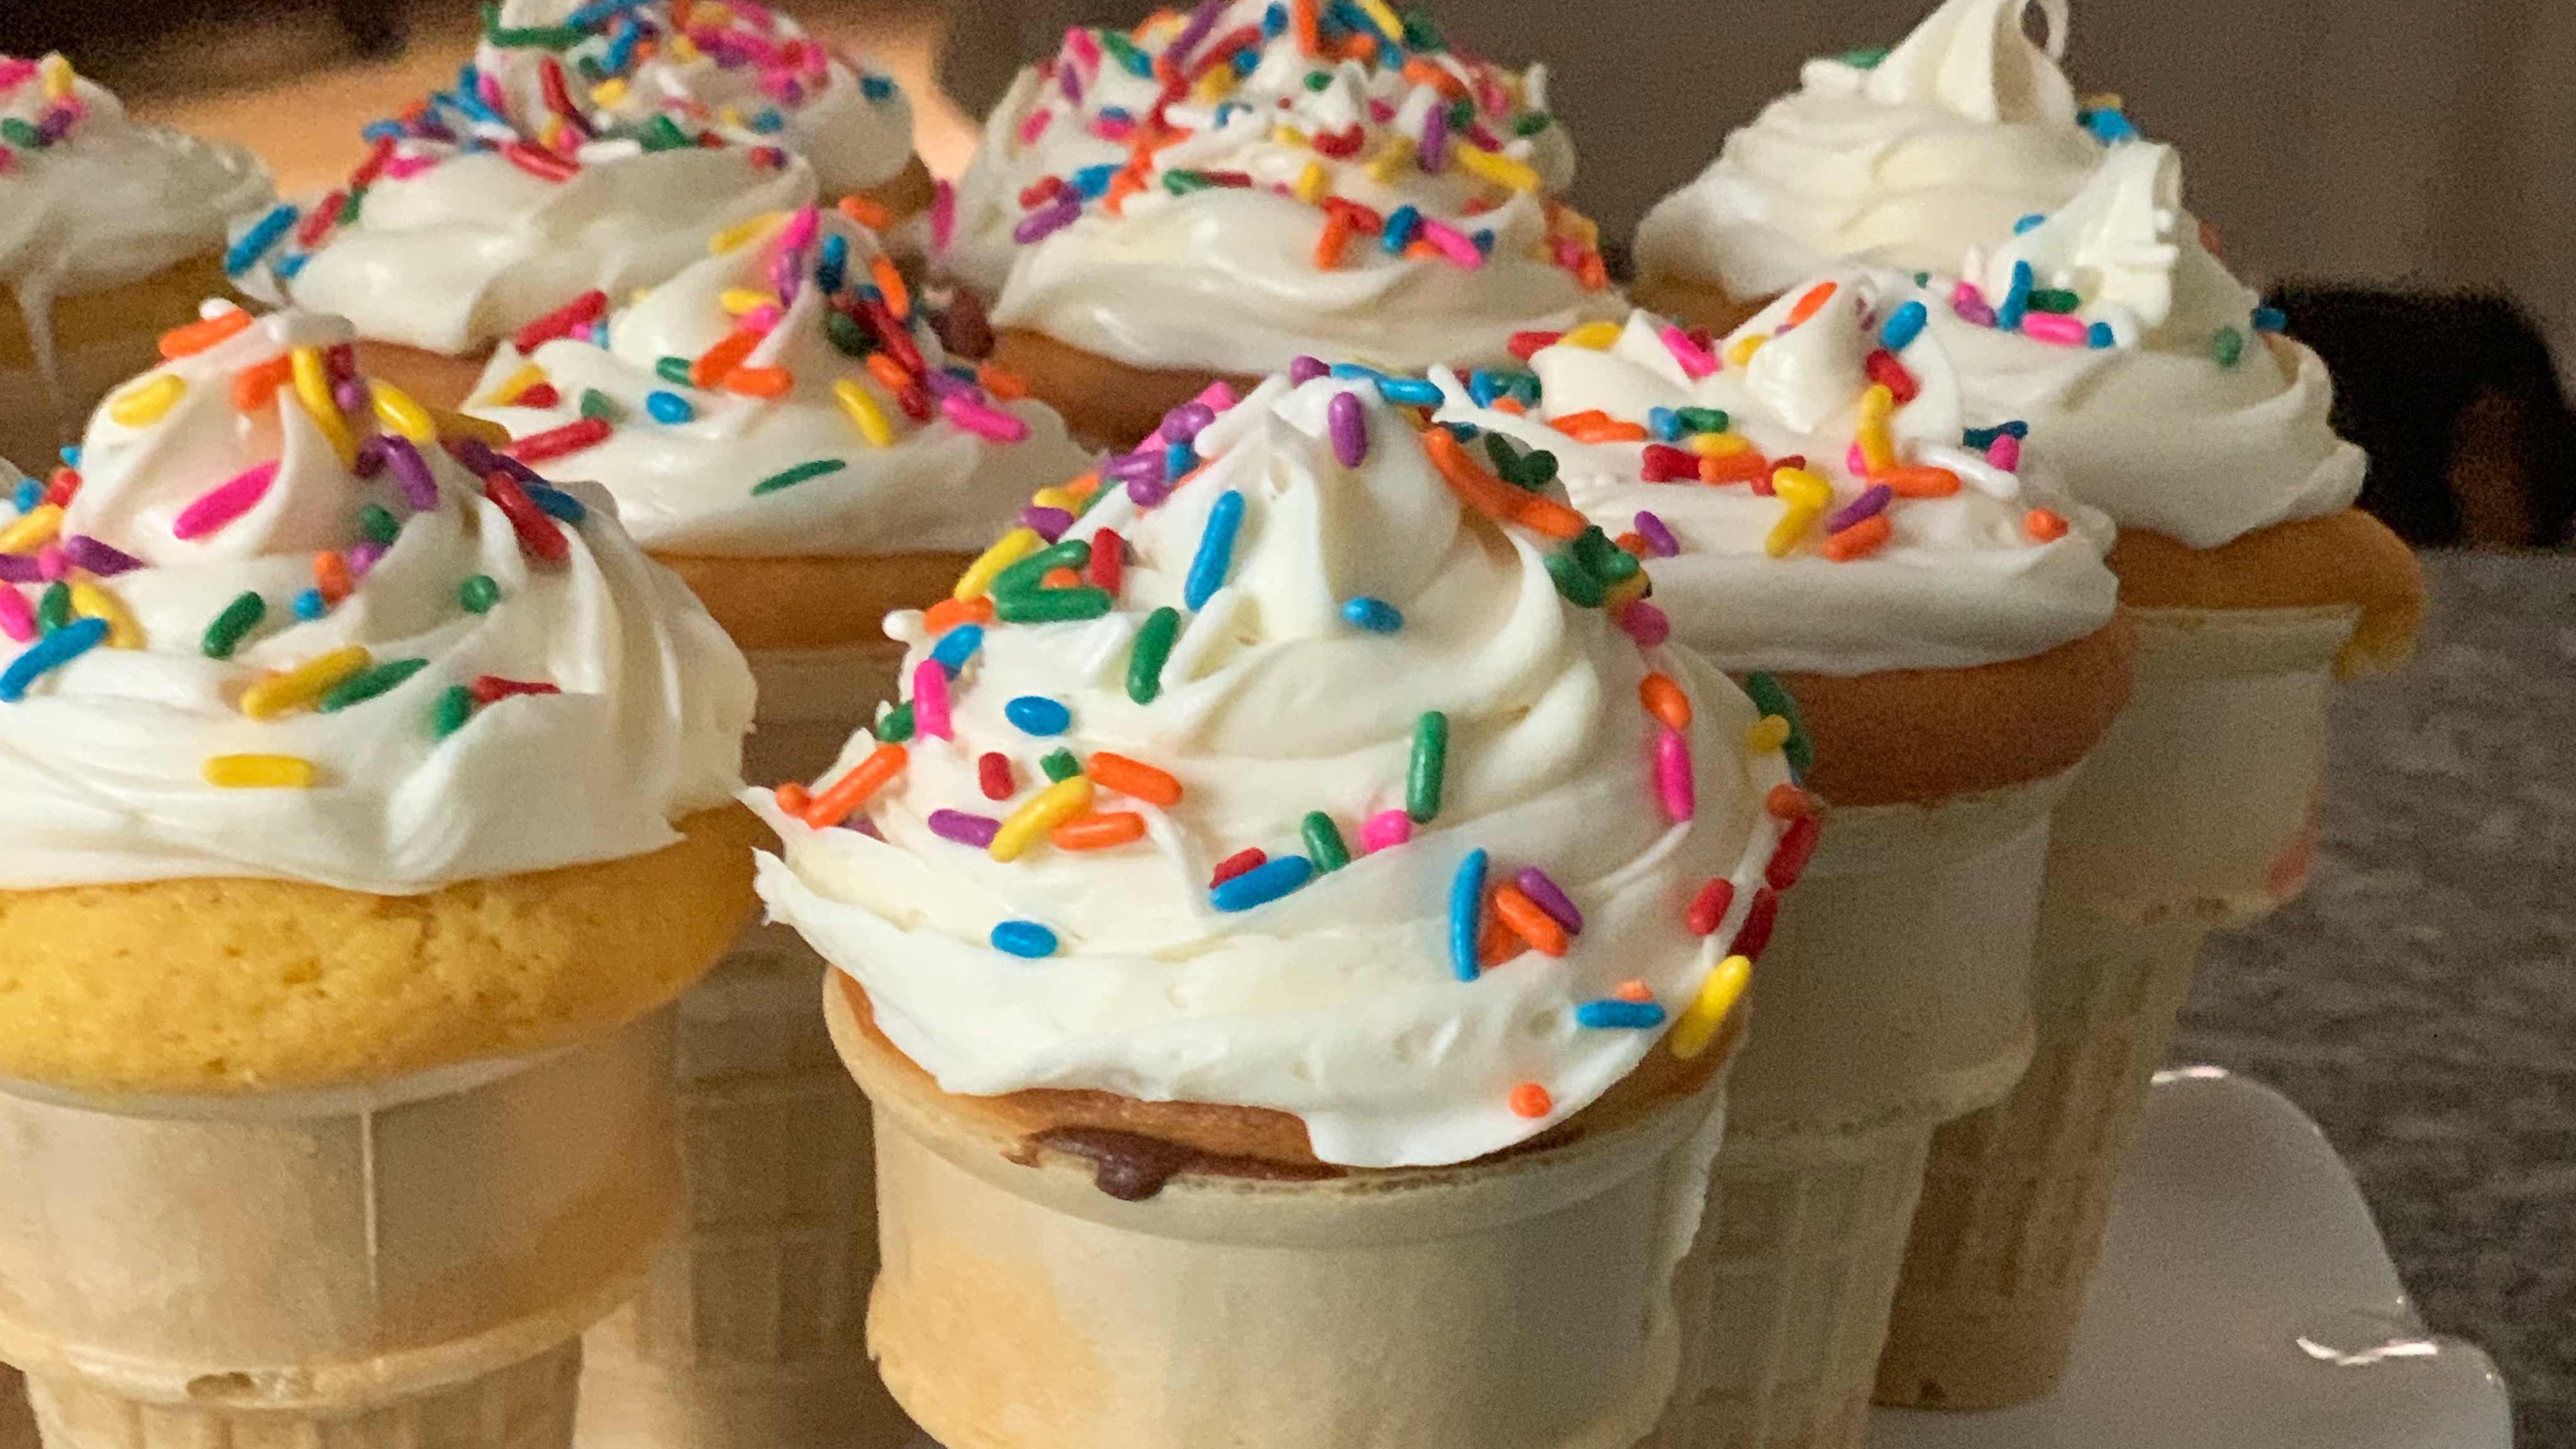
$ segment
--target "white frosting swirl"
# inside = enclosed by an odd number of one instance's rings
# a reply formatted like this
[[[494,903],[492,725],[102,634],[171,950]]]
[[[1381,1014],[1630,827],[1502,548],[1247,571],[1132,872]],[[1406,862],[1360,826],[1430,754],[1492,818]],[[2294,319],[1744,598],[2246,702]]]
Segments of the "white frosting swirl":
[[[104,406],[86,436],[79,489],[60,519],[64,550],[48,563],[23,552],[0,563],[64,574],[74,612],[118,619],[105,642],[53,669],[7,682],[24,693],[0,711],[0,887],[21,888],[211,876],[282,877],[386,895],[639,854],[675,841],[672,820],[722,803],[734,788],[752,701],[747,665],[679,582],[640,554],[594,489],[568,496],[588,504],[586,521],[560,526],[565,556],[547,563],[525,552],[509,518],[434,440],[419,448],[425,473],[385,463],[362,404],[347,421],[374,475],[355,473],[293,383],[245,413],[235,402],[236,380],[305,348],[327,367],[353,333],[338,319],[282,312],[144,376]],[[376,667],[426,661],[376,697],[254,717],[247,693],[320,657],[355,647]],[[442,738],[442,697],[487,675],[559,690],[485,703]],[[311,788],[222,788],[222,761],[244,755],[311,771]],[[211,623],[248,593],[263,600],[263,618],[221,659],[206,646]],[[203,498],[249,470],[275,469],[245,509],[208,511]],[[498,587],[484,612],[465,605],[465,582],[481,575]],[[49,645],[0,638],[0,671]],[[326,604],[316,580],[342,572],[352,589]],[[0,584],[25,604],[47,587],[41,582]],[[400,520],[389,547],[369,537]]]
[[[1807,320],[1781,330],[1809,289],[1795,288],[1716,353],[1756,337],[1768,338],[1750,358],[1694,378],[1663,335],[1671,324],[1640,311],[1603,347],[1558,343],[1533,355],[1542,405],[1529,417],[1477,406],[1455,374],[1434,374],[1451,398],[1439,417],[1500,431],[1553,455],[1575,504],[1611,528],[1650,512],[1680,543],[1678,556],[1649,559],[1658,601],[1670,611],[1677,636],[1725,668],[1847,675],[1902,669],[1966,667],[2030,656],[2097,631],[2112,619],[2118,585],[2102,560],[2113,536],[2109,519],[2067,497],[2046,474],[1997,466],[1965,443],[1961,379],[1939,346],[1918,338],[1900,358],[1920,392],[1887,421],[1896,465],[1950,470],[1958,485],[1945,496],[1894,496],[1883,508],[1886,538],[1847,562],[1828,557],[1829,529],[1875,482],[1852,456],[1879,321],[1909,293],[1898,280],[1847,273]],[[1714,486],[1692,473],[1677,481],[1646,482],[1650,448],[1677,459],[1691,450],[1645,441],[1576,441],[1550,423],[1588,412],[1650,430],[1658,410],[1720,409],[1751,462]],[[1831,487],[1831,501],[1792,527],[1795,544],[1775,554],[1773,536],[1798,506],[1788,497],[1756,493],[1754,480],[1791,455]],[[2031,512],[2045,509],[2068,525],[2054,540],[2033,536]]]
[[[2068,29],[2065,0],[1947,0],[1884,58],[1817,59],[1805,66],[1800,87],[1728,137],[1717,160],[1693,182],[1661,201],[1641,223],[1635,249],[1641,278],[1710,281],[1749,301],[1773,296],[1849,259],[1909,272],[1953,269],[1967,250],[2009,233],[2017,219],[2054,208],[2076,193],[2101,158],[2103,146],[2078,125],[2078,102],[2057,63]],[[2030,41],[2024,16],[2036,3],[2047,23],[2045,46]]]
[[[1692,1001],[1747,914],[1781,829],[1763,802],[1787,774],[1777,754],[1748,754],[1749,700],[1686,654],[1640,649],[1599,612],[1571,608],[1552,585],[1542,539],[1460,506],[1406,417],[1356,384],[1321,378],[1295,388],[1276,378],[1196,437],[1208,465],[1150,512],[1120,493],[1090,510],[1072,537],[1119,532],[1133,551],[1112,613],[1089,623],[994,626],[951,689],[954,739],[913,738],[907,768],[864,807],[871,831],[812,828],[753,791],[786,846],[761,862],[760,887],[773,912],[867,987],[882,1029],[948,1091],[973,1095],[1051,1086],[1270,1108],[1299,1116],[1324,1160],[1366,1168],[1461,1161],[1511,1146],[1594,1101],[1657,1047],[1659,1030],[1578,1025],[1575,1012],[1633,980],[1676,1013]],[[1094,810],[1142,812],[1147,834],[1135,843],[1081,853],[1042,845],[1008,864],[932,830],[933,811],[1006,815],[1046,784],[1038,760],[1061,745],[1085,760],[1109,750],[1169,771],[1186,793],[1168,810],[1101,790]],[[1493,882],[1542,867],[1581,908],[1582,928],[1561,960],[1526,955],[1461,981],[1446,943],[1452,880],[1471,849],[1488,851]],[[1214,908],[1213,866],[1246,847],[1293,855],[1309,811],[1326,812],[1357,858],[1275,901],[1233,914]],[[1228,497],[1244,509],[1222,585],[1190,614],[1150,705],[1125,689],[1132,640],[1151,609],[1182,605],[1211,520]],[[1637,704],[1649,668],[1678,677],[1696,711],[1684,744],[1696,776],[1697,814],[1678,825],[1658,806],[1651,746],[1660,727]],[[1426,710],[1448,717],[1447,774],[1436,815],[1407,842],[1360,854],[1361,821],[1406,804],[1409,742]],[[1738,896],[1716,935],[1692,935],[1684,907],[1712,876],[1731,879]],[[1061,940],[1047,959],[1022,959],[986,944],[998,922],[1040,922]],[[1008,718],[1020,696],[1044,696],[1070,709],[1066,734],[1032,736]],[[1329,414],[1352,391],[1367,445],[1356,467],[1338,462]],[[1011,760],[1017,793],[995,804],[978,787],[985,751]],[[1367,632],[1344,617],[1355,595],[1401,611],[1396,632]],[[918,615],[895,615],[890,628],[912,643],[905,679],[931,654]],[[1542,1086],[1553,1105],[1531,1117],[1508,1105],[1519,1084]],[[845,770],[876,748],[862,735],[842,757]]]
[[[1080,31],[1052,61],[1023,75],[988,122],[983,146],[960,189],[946,268],[997,295],[995,325],[1031,329],[1132,364],[1260,374],[1309,353],[1416,371],[1436,361],[1502,361],[1511,332],[1615,315],[1623,306],[1599,272],[1591,225],[1554,199],[1573,178],[1573,145],[1547,114],[1544,67],[1517,76],[1437,47],[1410,51],[1411,74],[1393,65],[1307,53],[1292,33],[1264,34],[1269,5],[1235,0],[1203,23],[1170,17],[1144,35],[1139,55],[1214,66],[1175,94],[1100,50],[1103,32]],[[1317,264],[1329,196],[1385,219],[1407,208],[1459,240],[1485,239],[1471,266],[1438,253],[1389,253],[1374,235],[1356,234],[1334,249],[1335,266]],[[1089,195],[1066,225],[1070,195],[1021,200],[1030,187],[1065,186]],[[1216,63],[1228,55],[1251,57],[1248,71]],[[1179,191],[1211,176],[1240,182]]]
[[[592,395],[608,403],[616,422],[606,439],[554,464],[557,473],[598,481],[618,498],[621,521],[638,541],[660,553],[720,556],[847,556],[926,550],[979,550],[1038,488],[1080,472],[1086,461],[1053,411],[1034,401],[1003,402],[947,372],[938,338],[908,306],[900,330],[942,384],[963,395],[981,431],[943,411],[920,421],[832,335],[862,335],[861,297],[877,296],[868,262],[882,253],[874,235],[839,214],[780,217],[760,240],[703,258],[608,320],[604,340],[593,328],[541,343],[529,358],[503,343],[478,387],[472,409],[521,437],[578,423]],[[792,381],[779,396],[761,396],[671,382],[657,370],[667,358],[699,358],[744,324],[727,303],[776,306],[781,255],[795,279],[790,298],[744,365],[785,370]],[[556,396],[547,406],[503,405],[494,399],[532,363]],[[868,440],[835,390],[858,387],[887,431],[885,443]],[[819,463],[832,470],[802,483],[756,492],[767,481]],[[652,412],[657,403],[678,418],[665,423]],[[788,251],[789,232],[813,238]],[[828,295],[816,274],[841,281]]]

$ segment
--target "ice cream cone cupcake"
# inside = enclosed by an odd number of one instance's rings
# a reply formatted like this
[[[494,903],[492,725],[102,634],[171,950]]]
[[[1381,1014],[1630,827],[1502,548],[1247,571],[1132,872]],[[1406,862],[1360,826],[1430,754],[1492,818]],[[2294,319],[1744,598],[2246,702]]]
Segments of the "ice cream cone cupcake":
[[[1438,1449],[1634,1444],[1661,1416],[1681,1371],[1676,1275],[1703,1203],[1735,998],[1778,902],[1762,881],[1800,825],[1779,751],[1748,742],[1752,704],[1690,657],[1635,641],[1651,617],[1640,570],[1560,502],[1516,488],[1376,394],[1311,364],[1178,420],[1187,475],[1115,486],[1054,545],[1014,533],[959,580],[956,598],[981,624],[906,620],[908,697],[810,786],[752,795],[785,844],[760,867],[765,899],[841,971],[825,992],[835,1042],[875,1105],[883,1268],[871,1300],[869,1347],[903,1406],[947,1447],[1389,1444]]]
[[[266,299],[339,312],[357,323],[368,367],[432,406],[459,406],[497,345],[594,289],[616,297],[663,281],[703,254],[709,240],[762,215],[821,201],[882,229],[925,209],[932,186],[912,148],[910,106],[889,77],[837,58],[783,13],[755,4],[577,4],[572,0],[509,0],[488,10],[482,41],[457,84],[367,128],[368,154],[341,188],[272,210],[239,233],[230,263],[243,286]]]
[[[811,207],[763,220],[612,315],[604,293],[501,346],[469,406],[518,438],[511,451],[608,488],[636,539],[681,572],[750,655],[762,692],[746,773],[758,783],[811,779],[891,694],[902,648],[882,635],[886,613],[937,602],[986,541],[1016,521],[1033,494],[1082,470],[1086,460],[1044,405],[989,392],[992,369],[954,374],[872,231]],[[618,1449],[797,1449],[818,1443],[898,1449],[913,1433],[870,1372],[862,1338],[865,1288],[875,1264],[865,1103],[828,1043],[813,998],[822,964],[791,931],[756,926],[681,1009],[681,1074],[690,1211],[639,1302],[592,1335],[582,1439]]]
[[[1763,970],[1717,1183],[1724,1214],[1701,1248],[1710,1273],[1705,1360],[1659,1439],[1660,1446],[1857,1446],[1925,1153],[1937,1125],[2002,1098],[2031,1050],[2028,975],[2050,809],[2121,707],[2129,687],[2129,631],[2115,620],[2109,523],[2012,458],[2015,439],[1966,433],[1950,363],[1933,346],[1879,347],[1892,297],[1861,275],[1848,275],[1802,288],[1723,341],[1642,312],[1538,348],[1526,373],[1439,374],[1447,420],[1487,428],[1496,463],[1526,480],[1555,476],[1593,517],[1634,522],[1626,544],[1646,555],[1675,637],[1747,679],[1831,819]]]
[[[472,430],[354,372],[351,328],[336,318],[210,306],[201,321],[163,340],[170,361],[114,394],[84,439],[81,469],[25,494],[0,552],[0,753],[21,764],[0,773],[0,909],[12,941],[0,988],[0,1356],[26,1373],[47,1449],[267,1442],[559,1449],[569,1442],[581,1331],[633,1290],[679,1199],[668,1004],[714,961],[749,907],[745,816],[730,803],[752,688],[739,656],[682,587],[619,532],[603,493],[551,487],[511,464],[476,478]]]
[[[1129,444],[1218,376],[1240,389],[1308,354],[1417,373],[1434,362],[1503,363],[1512,333],[1618,314],[1589,221],[1559,200],[1573,173],[1573,147],[1548,110],[1544,67],[1517,74],[1450,49],[1421,18],[1401,22],[1385,7],[1266,6],[1258,0],[1212,0],[1186,15],[1167,11],[1136,31],[1073,29],[1058,54],[1022,75],[993,115],[950,215],[933,217],[934,261],[991,300],[998,356],[1091,442]]]
[[[192,319],[202,298],[222,291],[227,225],[274,199],[268,171],[246,151],[131,122],[115,95],[76,74],[62,56],[37,59],[0,56],[0,281],[16,304],[0,308],[0,452],[41,473],[55,464],[58,449],[77,439],[83,419],[108,389],[154,363],[157,336]]]

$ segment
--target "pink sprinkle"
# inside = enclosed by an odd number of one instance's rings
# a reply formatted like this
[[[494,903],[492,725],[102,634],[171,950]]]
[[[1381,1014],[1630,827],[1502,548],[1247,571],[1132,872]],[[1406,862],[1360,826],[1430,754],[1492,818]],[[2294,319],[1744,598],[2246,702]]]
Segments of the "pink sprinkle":
[[[1635,600],[1614,613],[1614,621],[1642,650],[1660,647],[1670,636],[1669,618],[1659,606],[1644,600]]]
[[[1030,431],[1027,423],[1010,414],[988,406],[963,392],[952,392],[941,400],[941,410],[957,427],[995,441],[1013,443],[1026,439]]]
[[[1096,70],[1103,61],[1103,53],[1087,27],[1068,27],[1066,34],[1066,46],[1083,65]]]
[[[16,585],[0,585],[0,633],[5,633],[11,640],[22,643],[29,642],[37,637],[37,622],[30,606]]]
[[[1092,120],[1091,131],[1098,138],[1115,142],[1123,142],[1134,132],[1136,123],[1130,119],[1105,115]]]
[[[2005,472],[2018,472],[2022,440],[2010,433],[1999,434],[1987,451],[1987,458],[1991,465]]]
[[[1029,115],[1020,126],[1018,133],[1019,143],[1023,146],[1033,146],[1046,131],[1053,118],[1053,111],[1048,108],[1040,108]]]
[[[1406,843],[1411,837],[1414,822],[1402,808],[1377,813],[1362,823],[1358,837],[1361,853],[1368,854]]]
[[[1692,762],[1687,743],[1678,732],[1665,728],[1658,730],[1654,748],[1654,764],[1657,791],[1665,813],[1676,822],[1689,821],[1695,813],[1695,787]]]
[[[930,222],[934,248],[943,252],[947,250],[953,237],[955,218],[955,188],[949,181],[942,179],[935,184],[930,213]]]
[[[764,334],[774,330],[783,317],[783,310],[775,304],[764,303],[743,314],[739,324],[746,329]]]
[[[922,661],[914,670],[914,718],[916,731],[920,736],[947,739],[953,738],[947,675],[943,666],[935,659]]]
[[[1977,326],[1994,326],[1997,320],[1994,310],[1987,302],[1980,291],[1973,283],[1961,280],[1954,289],[1951,300],[1954,311],[1962,318]]]
[[[782,252],[793,252],[801,249],[813,241],[819,229],[819,212],[817,207],[808,204],[796,212],[781,230],[775,245]]]
[[[1424,217],[1420,224],[1420,237],[1462,269],[1473,270],[1482,268],[1485,256],[1470,237],[1440,222]]]
[[[2045,343],[2066,347],[2084,347],[2088,345],[2088,326],[2081,318],[2071,315],[2033,312],[2025,315],[2022,329],[2026,335]]]
[[[406,180],[437,165],[436,158],[426,155],[413,155],[393,158],[384,165],[383,174],[386,179]]]
[[[36,62],[29,59],[11,57],[0,59],[0,92],[12,89],[37,75],[39,68]]]
[[[48,544],[40,549],[37,556],[39,577],[49,583],[64,578],[71,566],[67,553],[59,544]]]
[[[1229,384],[1221,380],[1212,383],[1192,400],[1209,407],[1213,412],[1222,413],[1234,407],[1239,400],[1237,393]]]
[[[1694,379],[1703,378],[1721,370],[1720,360],[1713,351],[1697,346],[1679,326],[1667,323],[1659,326],[1659,336],[1687,377]]]
[[[1845,462],[1846,470],[1857,476],[1867,476],[1869,472],[1865,457],[1857,441],[1848,446]]]
[[[172,535],[183,541],[191,541],[219,531],[250,511],[259,503],[274,482],[280,464],[273,460],[254,467],[203,494],[183,509],[172,525]]]
[[[344,551],[344,559],[351,575],[356,579],[363,579],[383,557],[386,551],[385,547],[370,540],[356,543]]]

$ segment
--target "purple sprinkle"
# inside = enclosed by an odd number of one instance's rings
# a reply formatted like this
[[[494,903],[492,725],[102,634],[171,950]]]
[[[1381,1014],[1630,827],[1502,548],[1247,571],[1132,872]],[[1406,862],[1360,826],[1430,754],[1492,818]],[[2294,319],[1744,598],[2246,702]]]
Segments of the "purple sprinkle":
[[[1167,443],[1190,442],[1217,418],[1215,410],[1205,403],[1194,401],[1179,406],[1166,415],[1156,435]]]
[[[496,469],[499,455],[478,438],[459,434],[453,437],[441,435],[440,441],[453,458],[478,477],[485,476]],[[396,441],[389,437],[388,442]]]
[[[1353,392],[1346,390],[1335,394],[1327,403],[1327,420],[1332,445],[1337,461],[1347,468],[1358,468],[1368,455],[1368,434],[1361,404]]]
[[[1309,355],[1300,355],[1293,358],[1288,367],[1288,377],[1293,385],[1300,385],[1329,374],[1329,367],[1318,359]]]
[[[344,560],[353,578],[363,579],[383,557],[386,551],[385,547],[370,540],[351,545],[343,554]]]
[[[363,412],[371,406],[371,394],[367,384],[354,378],[346,378],[335,383],[333,389],[333,400],[344,414]]]
[[[938,368],[931,368],[922,375],[922,380],[933,395],[943,399],[952,396],[963,396],[978,400],[982,398],[982,389],[977,385]]]
[[[0,554],[0,584],[29,584],[43,581],[38,560],[34,557],[22,555]]]
[[[439,496],[435,481],[424,458],[408,439],[389,436],[383,439],[385,461],[408,504],[416,512],[432,512],[438,507]]]
[[[1032,244],[1072,223],[1080,215],[1081,201],[1078,195],[1068,193],[1052,204],[1023,218],[1014,228],[1012,234],[1015,242],[1022,245]]]
[[[1680,542],[1665,523],[1651,511],[1640,510],[1635,514],[1634,525],[1638,533],[1644,538],[1655,557],[1664,558],[1676,556],[1681,550]]]
[[[1074,66],[1068,62],[1059,64],[1057,71],[1060,88],[1068,103],[1077,110],[1081,107],[1083,96],[1082,87]]]
[[[142,561],[95,538],[83,535],[70,538],[63,543],[66,560],[72,565],[101,578],[111,577],[143,567]]]
[[[1128,481],[1126,487],[1129,497],[1139,508],[1150,509],[1158,506],[1167,499],[1172,490],[1169,484],[1158,479],[1140,479]]]
[[[1583,918],[1578,908],[1554,881],[1540,868],[1533,866],[1522,869],[1515,877],[1516,883],[1525,895],[1545,913],[1571,934],[1579,934],[1583,928]]]
[[[1225,8],[1225,0],[1202,0],[1183,29],[1165,52],[1165,57],[1177,71],[1187,60],[1189,52],[1205,39],[1214,28]]]
[[[1671,633],[1669,619],[1657,605],[1643,599],[1632,602],[1615,614],[1614,622],[1642,648],[1655,648],[1664,643]]]
[[[769,268],[769,277],[773,293],[779,298],[782,306],[791,301],[793,293],[801,277],[802,254],[782,251],[772,257]]]
[[[1435,104],[1426,109],[1418,150],[1418,160],[1421,171],[1435,173],[1444,169],[1448,134],[1447,108],[1445,104]]]
[[[979,849],[989,847],[998,832],[1001,822],[994,818],[948,809],[932,811],[927,820],[928,828],[941,838]]]
[[[1825,524],[1827,533],[1835,533],[1859,523],[1884,511],[1893,497],[1892,491],[1886,484],[1873,484],[1850,503],[1828,515]]]
[[[353,468],[354,475],[361,479],[371,479],[381,472],[385,463],[385,456],[381,437],[371,436],[361,442],[355,450]]]
[[[1075,520],[1074,514],[1068,510],[1048,506],[1030,505],[1023,508],[1019,516],[1020,523],[1038,533],[1049,544],[1056,543]]]
[[[1103,462],[1102,471],[1107,475],[1122,482],[1160,481],[1165,474],[1164,452],[1158,448],[1110,457]]]

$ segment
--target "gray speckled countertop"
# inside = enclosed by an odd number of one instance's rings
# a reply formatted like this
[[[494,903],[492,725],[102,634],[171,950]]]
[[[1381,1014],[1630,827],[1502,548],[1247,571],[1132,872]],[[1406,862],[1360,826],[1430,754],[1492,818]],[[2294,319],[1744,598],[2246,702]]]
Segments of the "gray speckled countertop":
[[[2429,554],[2432,606],[2422,650],[2407,672],[2348,686],[2338,700],[2323,848],[2308,894],[2256,928],[2214,940],[2188,1005],[2173,1060],[2219,1063],[2277,1085],[2315,1117],[2354,1169],[2430,1326],[2480,1341],[2499,1362],[2515,1400],[2519,1445],[2576,1447],[2576,557]]]

